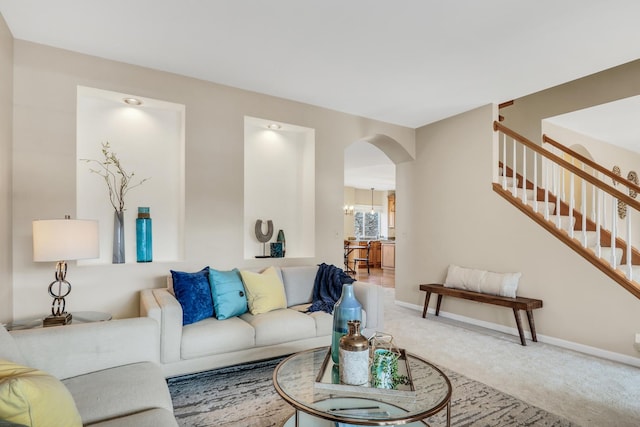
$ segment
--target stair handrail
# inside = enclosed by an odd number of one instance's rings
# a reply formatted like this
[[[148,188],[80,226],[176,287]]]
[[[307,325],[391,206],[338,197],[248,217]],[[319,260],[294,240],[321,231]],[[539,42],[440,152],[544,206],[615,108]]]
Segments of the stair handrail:
[[[626,194],[618,190],[609,184],[585,172],[580,168],[545,149],[516,132],[508,128],[497,121],[493,121],[493,127],[494,131],[499,131],[511,137],[540,155],[547,158],[555,163],[572,172],[586,181],[616,198],[623,201],[628,205],[639,211],[640,211],[640,202]],[[626,184],[626,182],[620,181]]]
[[[637,192],[640,193],[640,186],[631,181],[630,181],[619,175],[614,174],[613,172],[605,168],[599,164],[556,141],[545,134],[542,136],[543,142],[548,143],[566,153],[577,159],[583,163],[607,176],[613,180],[624,185]]]

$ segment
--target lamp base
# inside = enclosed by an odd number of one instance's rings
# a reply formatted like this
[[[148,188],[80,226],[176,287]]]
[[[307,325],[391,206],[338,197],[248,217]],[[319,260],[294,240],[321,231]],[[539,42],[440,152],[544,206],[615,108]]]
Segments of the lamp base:
[[[65,312],[58,316],[52,315],[47,316],[43,320],[43,327],[58,326],[70,324],[72,320],[72,315]]]

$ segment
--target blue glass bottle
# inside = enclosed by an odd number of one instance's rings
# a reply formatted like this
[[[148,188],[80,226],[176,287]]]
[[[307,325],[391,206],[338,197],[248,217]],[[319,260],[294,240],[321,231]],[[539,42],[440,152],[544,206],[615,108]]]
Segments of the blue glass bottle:
[[[138,216],[136,220],[136,238],[137,262],[151,262],[153,257],[152,254],[152,221],[150,217],[150,211],[149,207],[138,207]]]
[[[348,333],[348,326],[347,321],[354,320],[362,321],[362,306],[355,297],[354,293],[353,284],[349,284],[344,284],[342,288],[342,293],[340,298],[334,306],[333,315],[333,329],[331,349],[331,353],[334,364],[339,364],[339,346],[340,338]]]

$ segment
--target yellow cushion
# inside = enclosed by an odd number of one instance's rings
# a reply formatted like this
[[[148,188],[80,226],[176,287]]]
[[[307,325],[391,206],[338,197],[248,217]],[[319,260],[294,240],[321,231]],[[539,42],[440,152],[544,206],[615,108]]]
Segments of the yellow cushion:
[[[48,427],[68,426],[69,427],[82,426],[82,422],[74,401],[69,391],[58,379],[40,370],[22,366],[5,360],[0,360],[0,419],[27,426]]]
[[[248,271],[240,271],[247,296],[247,302],[250,313],[255,315],[278,309],[286,308],[287,304],[284,286],[277,272],[274,267],[270,267],[261,273],[256,273]]]

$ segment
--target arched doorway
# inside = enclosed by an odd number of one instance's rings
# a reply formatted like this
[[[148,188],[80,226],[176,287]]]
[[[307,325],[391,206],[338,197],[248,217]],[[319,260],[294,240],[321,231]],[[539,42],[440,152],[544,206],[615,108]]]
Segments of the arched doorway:
[[[379,134],[355,141],[345,148],[344,219],[345,269],[356,276],[357,280],[364,280],[390,287],[394,287],[395,259],[396,197],[396,164],[412,159],[404,147],[392,138]]]

